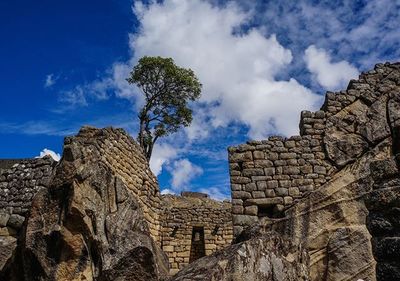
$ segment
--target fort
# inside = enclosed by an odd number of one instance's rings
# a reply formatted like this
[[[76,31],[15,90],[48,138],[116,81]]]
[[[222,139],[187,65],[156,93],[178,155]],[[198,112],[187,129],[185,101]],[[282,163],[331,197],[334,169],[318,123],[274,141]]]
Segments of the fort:
[[[347,90],[335,93],[328,92],[321,110],[315,112],[303,111],[300,117],[300,135],[291,137],[271,136],[267,140],[251,141],[228,149],[232,200],[222,202],[216,201],[201,193],[185,192],[181,196],[161,195],[156,177],[152,173],[145,157],[134,139],[121,129],[83,127],[76,136],[65,138],[62,161],[56,162],[49,157],[34,159],[0,160],[0,278],[13,276],[13,280],[31,280],[25,276],[41,276],[42,280],[166,280],[246,280],[323,280],[400,280],[399,251],[393,251],[400,246],[400,180],[399,176],[400,118],[400,64],[377,64],[375,69],[360,75],[359,79],[350,81]],[[17,268],[21,263],[25,265],[22,273]]]

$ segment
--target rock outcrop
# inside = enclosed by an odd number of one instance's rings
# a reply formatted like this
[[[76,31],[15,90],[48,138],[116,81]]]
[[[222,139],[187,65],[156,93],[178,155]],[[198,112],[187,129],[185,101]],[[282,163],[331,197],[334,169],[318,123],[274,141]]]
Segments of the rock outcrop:
[[[252,223],[257,223],[240,235],[245,236],[254,232],[262,235],[273,229],[295,244],[302,244],[310,256],[310,280],[399,280],[400,264],[396,251],[399,247],[398,214],[400,189],[398,178],[399,173],[397,160],[400,152],[399,126],[400,104],[400,64],[378,64],[373,71],[361,74],[359,80],[352,80],[346,90],[339,93],[328,93],[324,104],[319,112],[302,112],[300,127],[301,135],[285,139],[272,138],[268,141],[254,142],[230,149],[232,193],[234,194],[233,205],[234,211],[233,218],[235,234],[239,234],[241,230]],[[250,211],[250,206],[255,209]]]
[[[276,233],[270,232],[261,237],[256,237],[230,246],[209,256],[200,259],[189,265],[169,280],[172,281],[238,281],[247,280],[258,281],[304,281],[309,280],[308,263],[308,259],[307,252],[300,247],[296,247],[288,241],[282,240]]]
[[[52,177],[52,173],[56,163],[51,157],[47,156],[43,158],[29,159],[0,160],[0,273],[9,264],[12,262],[17,245],[17,240],[22,231],[20,231],[31,206],[33,196],[40,190],[48,188]]]
[[[150,236],[149,225],[144,217],[143,210],[138,201],[138,194],[134,193],[114,167],[105,159],[106,153],[99,144],[117,138],[129,138],[123,131],[111,129],[98,130],[84,126],[76,137],[66,138],[63,157],[56,169],[49,188],[39,191],[34,198],[28,219],[18,246],[18,253],[5,275],[6,280],[110,280],[160,280],[168,274],[168,261],[165,255]],[[132,150],[136,149],[132,139]],[[129,178],[129,172],[124,177]]]

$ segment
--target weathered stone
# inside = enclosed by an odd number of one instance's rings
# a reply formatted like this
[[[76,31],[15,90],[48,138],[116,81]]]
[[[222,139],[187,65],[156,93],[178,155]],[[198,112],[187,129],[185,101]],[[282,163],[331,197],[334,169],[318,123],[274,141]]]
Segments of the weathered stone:
[[[241,215],[237,215],[233,217],[233,224],[236,225],[244,226],[248,226],[252,224],[257,222],[258,220],[257,216]]]
[[[249,206],[245,207],[245,208],[244,212],[246,215],[257,216],[258,210],[257,206]]]
[[[279,204],[283,204],[283,198],[279,197],[274,197],[276,198],[263,198],[253,199],[249,199],[245,201],[245,205],[263,205],[265,206]]]
[[[8,221],[10,217],[10,215],[8,213],[4,212],[0,212],[0,227],[4,227],[6,226]]]
[[[21,228],[25,220],[25,217],[15,214],[11,214],[9,218],[7,224],[7,226],[9,226],[17,230]]]
[[[400,272],[400,264],[393,261],[398,259],[397,252],[400,229],[400,179],[398,167],[400,167],[400,64],[387,64],[376,65],[375,71],[361,74],[359,81],[350,83],[348,91],[337,93],[327,93],[325,102],[320,111],[314,113],[302,111],[300,125],[301,138],[294,143],[287,140],[275,140],[282,143],[277,145],[274,140],[265,141],[270,147],[264,147],[265,159],[274,162],[269,171],[272,180],[267,180],[266,199],[272,199],[268,202],[258,202],[253,199],[243,200],[243,206],[262,206],[259,221],[261,230],[275,229],[296,243],[304,243],[310,255],[310,279],[314,281],[319,280],[397,280]],[[282,220],[275,219],[284,215]]]
[[[203,281],[220,280],[218,281],[239,280],[269,281],[302,281],[309,280],[309,275],[307,265],[307,255],[301,248],[292,246],[289,241],[284,241],[277,235],[273,234],[269,234],[263,237],[257,237],[231,246],[215,254],[201,259],[193,263],[171,278],[171,281],[192,281],[196,280]]]
[[[363,153],[368,149],[368,143],[360,136],[355,134],[343,133],[339,131],[336,135],[330,134],[326,135],[324,140],[327,153],[328,156],[337,166],[342,167],[347,164],[355,160]]]
[[[146,221],[144,211],[138,201],[139,197],[134,195],[122,181],[116,186],[116,177],[122,177],[117,165],[113,166],[103,158],[108,152],[95,145],[99,140],[116,134],[120,140],[128,136],[121,131],[103,130],[83,128],[77,136],[66,140],[65,148],[69,156],[64,158],[57,167],[49,189],[43,189],[36,194],[33,201],[24,236],[14,264],[10,264],[7,274],[18,280],[131,280],[158,280],[168,274],[168,262],[165,255],[151,237],[150,223]],[[7,224],[18,229],[22,224],[24,217],[13,214]],[[132,170],[130,175],[124,175],[125,179],[133,179],[138,171]],[[126,190],[120,196],[114,191]],[[137,149],[132,140],[132,150]]]

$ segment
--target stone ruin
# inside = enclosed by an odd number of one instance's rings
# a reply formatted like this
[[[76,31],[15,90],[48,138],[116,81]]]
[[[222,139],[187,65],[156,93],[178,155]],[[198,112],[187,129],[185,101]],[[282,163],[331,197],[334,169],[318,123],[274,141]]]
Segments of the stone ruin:
[[[167,254],[171,268],[171,274],[174,274],[192,262],[204,256],[209,255],[228,246],[232,242],[233,236],[231,209],[231,202],[221,202],[210,199],[207,195],[201,193],[187,192],[183,192],[181,196],[166,195],[162,196],[162,203],[161,242],[163,251]]]
[[[302,111],[300,121],[300,135],[288,138],[272,137],[263,141],[252,141],[229,149],[234,235],[238,235],[249,226],[259,223],[265,229],[272,229],[296,243],[303,243],[309,251],[311,280],[400,280],[400,223],[400,180],[399,176],[400,154],[400,64],[377,64],[374,70],[361,74],[358,80],[350,81],[347,90],[336,93],[328,92],[321,110],[316,112]]]
[[[262,141],[253,141],[228,149],[232,197],[232,202],[218,202],[198,193],[184,193],[180,196],[160,195],[157,181],[139,147],[133,139],[121,129],[83,127],[77,136],[65,138],[63,157],[58,164],[50,158],[0,161],[0,280],[167,280],[171,281],[190,280],[350,280],[379,281],[400,280],[400,159],[400,64],[377,64],[374,70],[361,74],[359,79],[350,81],[347,90],[336,93],[327,93],[324,105],[318,112],[302,111],[300,119],[300,135],[287,138],[274,136]]]
[[[137,231],[147,233],[150,238],[141,240],[153,252],[163,266],[157,274],[169,272],[174,273],[196,259],[210,254],[230,244],[232,240],[231,202],[220,202],[210,199],[205,194],[185,192],[180,196],[166,195],[161,197],[157,180],[150,170],[147,161],[136,142],[124,130],[111,128],[101,129],[83,127],[77,136],[65,138],[63,157],[59,164],[50,157],[31,159],[0,160],[0,247],[4,250],[0,257],[0,266],[4,269],[10,261],[15,258],[15,249],[23,228],[34,228],[37,232],[44,230],[37,227],[43,223],[34,220],[56,212],[71,212],[69,220],[74,219],[73,224],[92,225],[85,236],[98,236],[92,244],[102,244],[110,250],[106,255],[103,249],[92,250],[99,252],[86,257],[86,266],[97,268],[90,274],[84,275],[87,279],[100,277],[96,271],[105,271],[104,264],[96,264],[93,255],[105,256],[105,260],[112,264],[111,253],[121,251],[121,241],[110,241],[112,229],[122,223]],[[37,201],[44,200],[51,206],[48,197],[57,197],[67,205],[66,210],[58,206],[49,211],[31,201],[36,193]],[[24,247],[32,246],[30,251],[43,252],[35,244],[49,244],[47,234],[43,233],[37,237],[29,237]],[[52,275],[44,274],[45,278],[60,280],[73,280],[79,276],[65,275]],[[68,263],[68,268],[85,267],[83,262]],[[41,213],[40,217],[30,218],[31,225],[24,225],[25,218],[29,218],[35,213]],[[118,229],[114,236],[124,236],[129,229]],[[81,226],[72,225],[68,227],[68,232],[77,231]],[[59,228],[62,223],[53,221],[53,227]],[[46,264],[41,267],[51,269],[54,265]],[[67,243],[72,238],[67,235],[63,243]],[[141,212],[132,212],[132,208]],[[59,265],[57,271],[63,271]],[[51,191],[56,194],[47,194]]]

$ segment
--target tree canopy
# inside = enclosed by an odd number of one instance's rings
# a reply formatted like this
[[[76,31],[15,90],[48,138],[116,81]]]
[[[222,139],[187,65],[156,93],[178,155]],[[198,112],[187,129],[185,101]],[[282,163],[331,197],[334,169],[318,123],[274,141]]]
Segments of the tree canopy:
[[[138,139],[140,146],[144,149],[147,159],[150,160],[155,142],[161,137],[166,136],[175,132],[182,126],[186,127],[190,125],[192,120],[192,110],[188,107],[188,102],[197,100],[200,96],[202,86],[195,74],[191,69],[187,69],[177,66],[172,58],[152,57],[145,56],[140,59],[137,65],[133,68],[127,81],[131,84],[136,84],[141,90],[145,97],[145,104],[139,112],[140,127],[139,128]]]

